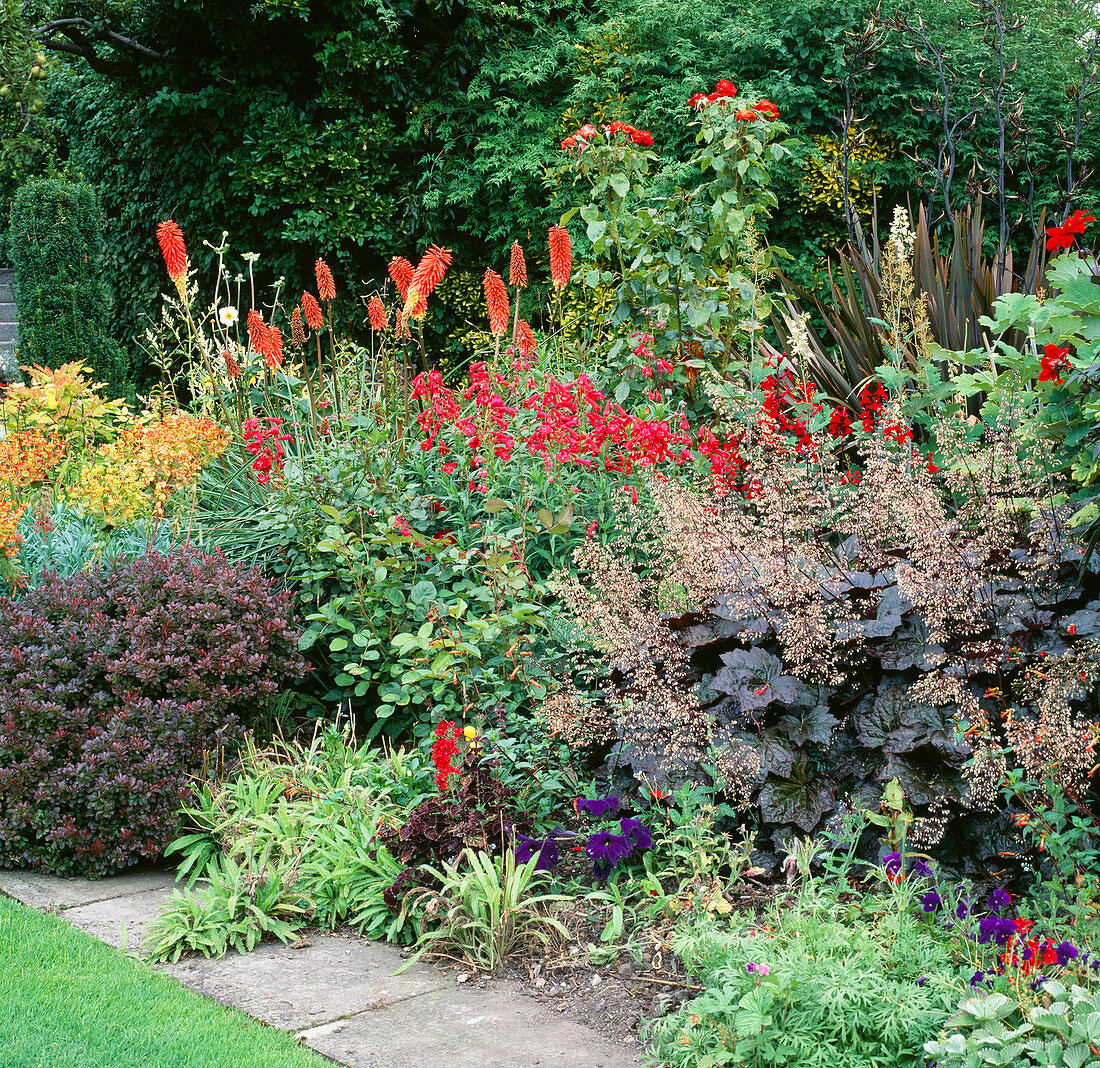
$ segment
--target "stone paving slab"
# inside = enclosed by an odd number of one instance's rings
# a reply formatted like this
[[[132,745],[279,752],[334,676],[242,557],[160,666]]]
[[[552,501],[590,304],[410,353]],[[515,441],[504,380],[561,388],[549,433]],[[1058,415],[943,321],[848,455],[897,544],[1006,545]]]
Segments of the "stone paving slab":
[[[353,937],[309,934],[309,946],[298,949],[265,943],[246,956],[232,953],[217,961],[194,956],[161,968],[188,987],[283,1030],[298,1031],[366,1011],[390,1007],[417,995],[453,988],[454,982],[426,965],[416,963],[397,977],[392,973],[404,963],[398,948]]]
[[[0,870],[0,891],[36,909],[45,910],[63,909],[153,891],[161,891],[166,899],[175,883],[173,872],[160,869],[144,869],[96,880],[84,878],[68,878],[31,872]]]
[[[299,1038],[316,1051],[355,1068],[538,1068],[633,1068],[637,1063],[631,1053],[583,1026],[555,1015],[538,1003],[524,997],[512,984],[503,983],[484,990],[453,986],[298,1033]]]
[[[514,984],[502,983],[476,989],[459,985],[430,966],[418,962],[396,977],[393,973],[404,961],[396,947],[343,935],[314,934],[292,946],[263,944],[247,956],[231,953],[216,961],[194,956],[159,968],[186,986],[274,1026],[293,1032],[306,1046],[350,1068],[604,1068],[636,1068],[633,1052],[525,997]],[[36,908],[55,910],[77,927],[117,947],[124,928],[128,952],[136,953],[146,928],[176,887],[171,871],[145,870],[99,880],[68,879],[23,872],[0,871],[0,891]]]

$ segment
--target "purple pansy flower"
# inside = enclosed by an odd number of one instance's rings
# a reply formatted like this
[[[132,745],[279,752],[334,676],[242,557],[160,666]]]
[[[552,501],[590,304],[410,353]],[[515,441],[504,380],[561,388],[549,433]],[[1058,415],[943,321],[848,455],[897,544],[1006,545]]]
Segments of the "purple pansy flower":
[[[932,913],[942,905],[942,900],[936,891],[930,889],[921,899],[922,906],[925,913]]]
[[[589,835],[586,846],[586,854],[593,860],[595,873],[598,878],[606,879],[616,864],[630,855],[632,849],[630,841],[624,836],[605,831],[600,831]]]
[[[900,852],[892,852],[883,857],[882,862],[886,872],[890,875],[896,875],[900,873],[902,868],[902,858]]]
[[[924,861],[920,859],[914,859],[912,863],[912,871],[914,875],[923,878],[928,878],[932,876],[932,871],[928,864]]]
[[[1011,904],[1011,898],[1008,892],[1000,888],[992,890],[986,903],[986,907],[991,910],[996,911],[1004,908],[1008,908]]]
[[[980,970],[973,974],[970,980],[970,986],[975,987],[983,983],[985,979],[985,973]]]
[[[1058,965],[1064,967],[1070,960],[1075,959],[1079,956],[1078,950],[1074,944],[1068,941],[1062,941],[1056,948],[1056,957]]]

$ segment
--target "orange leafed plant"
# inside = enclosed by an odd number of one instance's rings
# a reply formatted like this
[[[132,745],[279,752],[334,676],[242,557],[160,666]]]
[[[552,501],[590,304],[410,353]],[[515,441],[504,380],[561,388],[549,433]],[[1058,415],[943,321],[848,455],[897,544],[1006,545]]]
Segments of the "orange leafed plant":
[[[46,476],[56,467],[68,450],[68,444],[64,439],[54,438],[36,429],[28,429],[10,434],[0,441],[0,481],[14,488],[23,488],[46,480]]]

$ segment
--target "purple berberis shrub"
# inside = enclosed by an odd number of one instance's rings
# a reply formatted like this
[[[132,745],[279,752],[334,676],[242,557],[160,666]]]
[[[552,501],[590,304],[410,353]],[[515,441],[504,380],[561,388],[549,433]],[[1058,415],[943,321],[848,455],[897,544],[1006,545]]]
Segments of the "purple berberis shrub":
[[[40,585],[18,601],[0,597],[0,637],[6,654],[0,660],[0,866],[32,867],[53,872],[103,875],[160,855],[177,830],[179,805],[189,794],[189,778],[240,740],[244,727],[277,691],[280,680],[305,672],[291,615],[291,598],[257,570],[229,564],[224,557],[182,548],[167,556],[152,554],[130,561],[109,561],[87,573],[45,576]]]

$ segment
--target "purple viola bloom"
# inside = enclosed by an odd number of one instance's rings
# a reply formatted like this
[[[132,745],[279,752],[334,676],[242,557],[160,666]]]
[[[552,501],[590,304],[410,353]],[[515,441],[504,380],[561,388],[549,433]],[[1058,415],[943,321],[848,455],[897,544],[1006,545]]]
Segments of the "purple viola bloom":
[[[651,848],[653,844],[653,839],[648,829],[643,825],[639,819],[633,818],[621,818],[620,823],[621,832],[630,842],[633,848],[643,850]]]
[[[578,815],[586,814],[596,819],[613,814],[619,809],[620,801],[619,797],[610,796],[605,798],[591,800],[578,797],[574,802],[574,808]]]
[[[997,888],[991,892],[985,906],[991,910],[996,911],[1004,908],[1008,908],[1011,904],[1011,898],[1007,891]]]
[[[882,862],[885,869],[888,875],[896,875],[900,873],[902,869],[902,855],[898,852],[892,852],[883,857]]]
[[[541,840],[533,839],[521,834],[516,834],[515,859],[518,864],[524,864],[537,854],[539,859],[535,866],[534,871],[551,871],[559,861],[559,850],[557,844],[551,836]]]
[[[1016,934],[1015,924],[1011,920],[995,915],[980,918],[978,942],[982,944],[992,942],[1002,947]]]
[[[960,902],[957,906],[955,912],[956,917],[961,920],[966,919],[970,911],[970,900],[960,901]]]
[[[925,985],[927,981],[927,976],[922,975],[916,980],[916,984],[919,986]]]
[[[1078,957],[1079,953],[1075,945],[1068,941],[1062,941],[1056,948],[1056,957],[1058,965],[1064,967],[1069,961]]]
[[[970,986],[975,987],[983,983],[985,979],[985,973],[979,970],[973,974],[970,980]]]
[[[932,913],[942,905],[942,900],[936,891],[930,889],[921,899],[922,906],[925,913]]]
[[[912,861],[912,871],[914,875],[923,878],[929,878],[933,875],[931,869],[927,863],[919,858]]]
[[[607,831],[600,831],[589,835],[586,846],[586,854],[593,860],[595,873],[598,878],[606,879],[616,864],[630,855],[632,849],[629,839],[621,835],[617,835]]]

